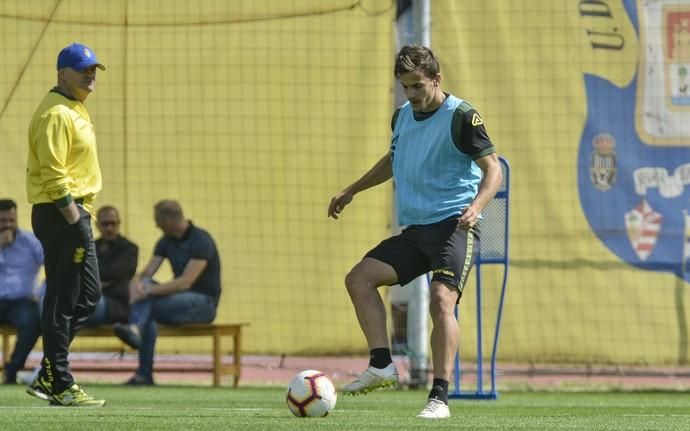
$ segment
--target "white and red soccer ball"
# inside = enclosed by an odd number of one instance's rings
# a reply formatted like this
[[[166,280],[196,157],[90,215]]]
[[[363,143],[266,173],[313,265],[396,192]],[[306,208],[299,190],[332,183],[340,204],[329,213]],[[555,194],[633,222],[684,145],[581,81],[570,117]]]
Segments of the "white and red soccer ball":
[[[315,370],[306,370],[297,374],[290,382],[288,386],[286,398],[287,403],[290,410],[295,416],[302,417],[319,417],[326,416],[335,407],[337,399],[335,387],[331,380],[322,372]]]

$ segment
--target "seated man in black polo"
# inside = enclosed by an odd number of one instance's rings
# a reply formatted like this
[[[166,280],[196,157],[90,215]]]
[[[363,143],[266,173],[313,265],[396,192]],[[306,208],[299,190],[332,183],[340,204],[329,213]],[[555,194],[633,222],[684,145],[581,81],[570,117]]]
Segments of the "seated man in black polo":
[[[129,324],[115,324],[114,329],[117,336],[130,346],[139,350],[139,367],[135,374],[127,383],[131,385],[153,385],[153,361],[156,338],[156,323],[171,325],[212,322],[215,318],[220,295],[220,261],[216,246],[208,232],[193,225],[191,221],[185,219],[180,205],[177,201],[165,200],[155,204],[154,213],[156,223],[164,235],[156,244],[153,256],[139,275],[135,277],[130,285],[130,307]],[[166,257],[170,261],[175,278],[168,282],[160,284],[153,282],[153,277]]]

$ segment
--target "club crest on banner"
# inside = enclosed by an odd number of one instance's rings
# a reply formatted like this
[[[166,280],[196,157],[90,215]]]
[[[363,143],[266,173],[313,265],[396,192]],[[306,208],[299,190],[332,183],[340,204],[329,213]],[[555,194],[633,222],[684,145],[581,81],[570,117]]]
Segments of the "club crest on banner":
[[[606,52],[606,61],[615,61],[617,54],[621,67],[635,68],[631,81],[624,84],[606,75],[605,67],[584,75],[587,104],[587,118],[581,138],[578,156],[578,181],[581,205],[592,229],[599,239],[623,261],[647,270],[672,272],[690,282],[687,264],[690,253],[690,220],[686,214],[690,209],[690,0],[623,0],[623,9],[616,9],[610,1],[596,2],[596,7],[580,8],[580,14],[590,19],[589,24],[614,30],[604,38],[602,32],[592,30],[600,39],[588,41],[593,53]],[[636,64],[623,57],[623,47],[634,47]],[[616,33],[618,28],[634,26],[637,38]]]
[[[616,163],[615,140],[610,134],[603,133],[594,137],[592,142],[594,149],[592,152],[591,165],[591,176],[592,182],[596,188],[602,191],[608,191],[616,180]]]
[[[644,199],[637,207],[625,214],[625,225],[629,240],[638,257],[645,262],[655,247],[663,216],[652,209]]]
[[[659,0],[651,2],[640,2],[639,18],[640,24],[639,57],[636,110],[636,128],[642,140],[651,145],[670,146],[690,146],[690,136],[687,131],[690,118],[690,5],[684,0]]]

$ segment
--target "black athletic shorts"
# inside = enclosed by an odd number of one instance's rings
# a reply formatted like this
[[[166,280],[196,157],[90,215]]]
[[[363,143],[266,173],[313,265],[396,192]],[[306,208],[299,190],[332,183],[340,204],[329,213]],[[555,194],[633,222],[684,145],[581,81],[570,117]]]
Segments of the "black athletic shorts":
[[[458,227],[458,216],[428,225],[414,225],[406,227],[399,235],[388,238],[367,253],[366,257],[374,258],[393,267],[397,275],[399,284],[404,285],[421,275],[432,272],[432,281],[439,281],[456,288],[461,295],[470,270],[474,264],[479,250],[479,228],[476,226],[468,230]]]

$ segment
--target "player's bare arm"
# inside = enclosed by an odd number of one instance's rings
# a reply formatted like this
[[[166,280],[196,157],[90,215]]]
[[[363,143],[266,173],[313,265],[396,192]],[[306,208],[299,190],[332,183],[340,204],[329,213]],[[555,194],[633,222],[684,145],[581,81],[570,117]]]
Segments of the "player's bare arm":
[[[464,229],[468,229],[476,224],[480,213],[492,198],[493,198],[500,187],[502,180],[502,173],[497,153],[493,153],[475,160],[475,161],[482,171],[483,175],[482,180],[479,186],[478,193],[472,204],[465,209],[459,220],[459,226]]]
[[[392,165],[390,152],[384,156],[368,171],[359,179],[332,198],[328,210],[328,216],[337,219],[342,210],[351,202],[355,194],[382,183],[386,181],[392,177]]]

